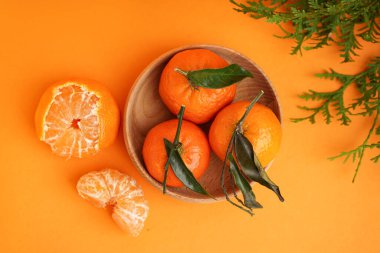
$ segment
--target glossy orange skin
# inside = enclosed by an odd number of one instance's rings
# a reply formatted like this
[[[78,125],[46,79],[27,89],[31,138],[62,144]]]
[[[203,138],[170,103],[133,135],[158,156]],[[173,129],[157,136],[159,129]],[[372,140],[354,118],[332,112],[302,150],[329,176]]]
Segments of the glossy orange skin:
[[[163,102],[173,114],[177,114],[182,104],[186,106],[184,118],[195,123],[200,124],[207,122],[222,108],[226,105],[232,102],[236,92],[236,85],[234,84],[225,88],[217,89],[208,89],[199,87],[196,89],[192,87],[185,76],[175,71],[175,67],[184,71],[197,70],[209,68],[222,68],[227,66],[228,64],[225,60],[216,54],[206,49],[193,49],[180,52],[173,56],[164,69],[161,76],[159,87],[159,93]]]
[[[177,118],[159,124],[152,128],[148,133],[145,139],[143,147],[143,156],[145,164],[150,175],[158,181],[162,183],[164,178],[164,168],[168,158],[163,139],[165,138],[173,143],[177,128],[178,122]],[[200,178],[208,168],[210,156],[210,148],[208,142],[207,137],[199,127],[189,121],[183,120],[179,141],[182,143],[180,154],[184,162],[193,174],[196,179]],[[167,186],[180,187],[184,185],[175,175],[170,165],[167,178]]]
[[[270,161],[272,161],[279,150],[282,136],[282,131],[280,123],[276,116],[272,111],[272,110],[262,104],[256,103],[245,120],[242,127],[244,136],[247,137],[252,144],[255,152],[263,166],[267,166]],[[209,139],[210,145],[214,153],[223,161],[225,158],[226,151],[236,125],[244,113],[249,104],[249,101],[240,101],[227,106],[218,113],[210,128],[209,135]]]

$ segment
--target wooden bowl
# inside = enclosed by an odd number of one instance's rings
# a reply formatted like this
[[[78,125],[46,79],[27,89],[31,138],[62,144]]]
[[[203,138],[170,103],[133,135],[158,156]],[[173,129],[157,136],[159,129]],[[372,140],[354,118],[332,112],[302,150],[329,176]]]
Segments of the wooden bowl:
[[[191,45],[174,49],[163,54],[146,67],[144,71],[139,75],[131,89],[128,97],[126,103],[123,122],[123,128],[125,143],[131,159],[138,171],[154,186],[162,191],[162,184],[149,175],[145,167],[142,155],[142,149],[145,137],[149,130],[159,123],[177,117],[171,114],[161,100],[159,94],[158,89],[161,73],[166,64],[176,53],[189,49],[196,49],[201,48],[211,50],[223,58],[230,63],[235,63],[240,65],[251,72],[255,78],[246,78],[237,85],[237,92],[234,101],[243,100],[250,100],[254,98],[261,89],[265,92],[259,102],[271,108],[281,122],[281,114],[277,96],[269,80],[260,68],[248,58],[233,50],[219,46],[211,45]],[[167,194],[175,198],[186,201],[195,202],[211,202],[226,199],[220,186],[220,180],[221,170],[223,163],[212,152],[209,167],[205,173],[199,180],[202,185],[216,200],[210,198],[196,193],[184,187],[178,188],[168,187]],[[207,134],[209,124],[202,126]],[[226,190],[231,194],[231,189]]]

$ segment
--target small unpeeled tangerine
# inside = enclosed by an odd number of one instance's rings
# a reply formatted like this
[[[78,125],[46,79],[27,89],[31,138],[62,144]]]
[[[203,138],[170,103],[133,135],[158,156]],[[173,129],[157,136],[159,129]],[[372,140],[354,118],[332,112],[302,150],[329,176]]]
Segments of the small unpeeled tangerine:
[[[141,187],[137,185],[136,181],[131,177],[112,169],[102,169],[104,170],[90,172],[82,176],[77,183],[77,191],[81,197],[89,201],[97,207],[104,208],[109,205],[113,207],[112,217],[117,224],[124,230],[129,231],[132,236],[138,236],[142,230],[146,219],[148,215],[149,209],[147,202],[144,197]]]

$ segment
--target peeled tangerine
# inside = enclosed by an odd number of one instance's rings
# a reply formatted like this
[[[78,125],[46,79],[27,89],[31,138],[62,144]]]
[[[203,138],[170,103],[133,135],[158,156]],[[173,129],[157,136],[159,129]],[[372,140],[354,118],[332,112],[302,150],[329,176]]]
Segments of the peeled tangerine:
[[[93,81],[87,81],[71,80],[56,83],[50,86],[44,93],[39,102],[35,115],[35,125],[38,138],[49,145],[54,153],[60,156],[67,157],[77,157],[79,158],[95,154],[101,149],[108,146],[113,143],[118,133],[119,121],[119,111],[117,105],[110,92],[102,85]]]
[[[107,206],[112,206],[113,210],[112,217],[121,228],[130,232],[132,236],[138,236],[144,227],[144,223],[148,215],[149,208],[143,194],[141,187],[137,185],[136,181],[132,178],[113,169],[105,169],[103,170],[90,172],[82,176],[77,183],[77,190],[80,196],[98,207],[103,208]]]

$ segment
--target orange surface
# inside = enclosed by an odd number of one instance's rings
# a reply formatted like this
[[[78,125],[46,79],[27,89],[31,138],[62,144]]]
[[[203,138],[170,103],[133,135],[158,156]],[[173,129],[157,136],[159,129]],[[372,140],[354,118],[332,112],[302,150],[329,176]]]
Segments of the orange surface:
[[[365,160],[355,184],[351,183],[354,167],[351,163],[331,162],[325,158],[361,143],[371,122],[357,120],[348,128],[335,123],[328,127],[323,124],[291,123],[288,118],[304,114],[295,107],[302,102],[295,96],[311,87],[318,89],[329,89],[331,82],[314,78],[312,73],[331,67],[341,71],[354,72],[360,70],[368,59],[380,52],[380,45],[370,45],[360,52],[361,57],[354,63],[341,65],[336,46],[312,52],[305,52],[303,57],[288,55],[292,41],[282,41],[271,35],[279,29],[262,21],[256,21],[233,11],[227,0],[192,1],[93,1],[2,1],[0,11],[0,81],[1,139],[0,158],[0,252],[113,252],[233,252],[237,250],[247,252],[380,252],[380,167]],[[91,158],[67,160],[52,154],[48,146],[40,142],[34,133],[33,116],[39,99],[45,89],[53,82],[68,78],[91,78],[105,84],[115,97],[120,109],[124,105],[127,94],[134,80],[147,64],[164,52],[178,46],[197,43],[207,43],[227,46],[245,54],[261,66],[276,87],[283,110],[283,140],[280,152],[268,175],[280,186],[286,202],[280,203],[272,192],[262,187],[254,186],[258,200],[265,206],[252,218],[226,203],[204,204],[183,203],[164,195],[142,178],[131,164],[120,132],[116,143]],[[94,207],[78,196],[75,186],[80,176],[90,171],[106,167],[114,168],[133,176],[142,187],[151,210],[144,229],[137,239],[122,232],[114,223],[109,212]]]

